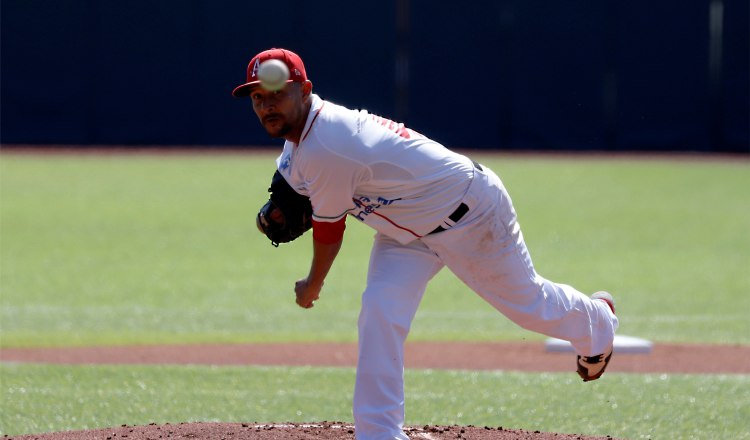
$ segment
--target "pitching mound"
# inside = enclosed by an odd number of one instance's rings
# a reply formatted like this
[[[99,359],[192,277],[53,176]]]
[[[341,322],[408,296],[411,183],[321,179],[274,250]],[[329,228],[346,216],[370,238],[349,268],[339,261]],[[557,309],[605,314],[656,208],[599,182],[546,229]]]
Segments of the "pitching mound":
[[[323,422],[316,424],[293,424],[205,423],[185,423],[174,425],[123,426],[116,428],[56,433],[26,435],[6,438],[17,440],[154,440],[162,439],[261,440],[354,440],[354,427],[348,424],[333,422]],[[499,427],[422,426],[424,427],[409,427],[405,429],[411,440],[445,440],[449,439],[494,440],[560,440],[571,439],[581,440],[612,439],[612,437],[591,437],[587,436],[506,429]]]

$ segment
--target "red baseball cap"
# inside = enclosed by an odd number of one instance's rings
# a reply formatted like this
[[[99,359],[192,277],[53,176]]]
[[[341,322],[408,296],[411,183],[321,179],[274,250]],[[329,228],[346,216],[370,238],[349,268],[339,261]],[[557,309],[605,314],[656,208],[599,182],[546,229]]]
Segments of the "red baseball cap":
[[[258,70],[261,63],[271,59],[278,59],[285,63],[289,70],[290,76],[288,82],[306,82],[307,78],[304,65],[300,57],[295,53],[285,49],[273,48],[261,52],[252,58],[247,68],[247,82],[236,87],[231,94],[235,97],[244,97],[249,96],[250,88],[260,82],[257,76]]]

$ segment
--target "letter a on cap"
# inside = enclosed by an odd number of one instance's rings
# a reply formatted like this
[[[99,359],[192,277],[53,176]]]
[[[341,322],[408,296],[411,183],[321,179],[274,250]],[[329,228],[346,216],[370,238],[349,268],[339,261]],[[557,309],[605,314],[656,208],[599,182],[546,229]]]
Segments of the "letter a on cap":
[[[257,74],[259,69],[260,60],[256,58],[251,75],[253,78],[257,78]]]

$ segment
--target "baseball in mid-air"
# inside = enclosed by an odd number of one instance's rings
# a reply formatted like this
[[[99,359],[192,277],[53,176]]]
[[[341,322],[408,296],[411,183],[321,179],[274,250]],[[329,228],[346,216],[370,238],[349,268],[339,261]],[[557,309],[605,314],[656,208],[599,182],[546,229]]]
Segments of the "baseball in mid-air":
[[[283,61],[276,59],[270,59],[260,64],[258,72],[258,76],[261,86],[265,89],[271,91],[279,90],[285,86],[286,82],[289,78],[290,74],[288,67]]]

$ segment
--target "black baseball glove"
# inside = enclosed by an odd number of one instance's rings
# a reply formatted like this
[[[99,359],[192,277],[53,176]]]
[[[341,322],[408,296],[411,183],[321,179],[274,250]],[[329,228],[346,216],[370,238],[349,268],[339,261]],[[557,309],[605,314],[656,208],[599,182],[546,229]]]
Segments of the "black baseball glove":
[[[309,198],[298,193],[291,187],[280,173],[276,171],[273,176],[270,188],[268,190],[271,194],[269,199],[257,214],[256,223],[258,229],[268,237],[274,247],[278,247],[280,243],[290,242],[301,236],[312,227],[312,208]]]

